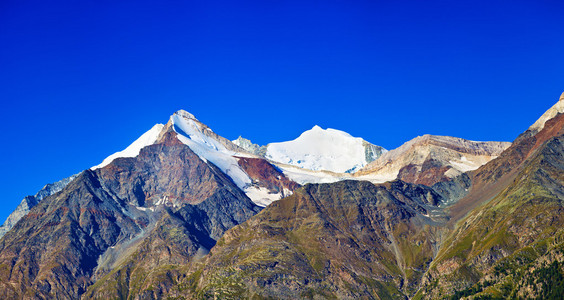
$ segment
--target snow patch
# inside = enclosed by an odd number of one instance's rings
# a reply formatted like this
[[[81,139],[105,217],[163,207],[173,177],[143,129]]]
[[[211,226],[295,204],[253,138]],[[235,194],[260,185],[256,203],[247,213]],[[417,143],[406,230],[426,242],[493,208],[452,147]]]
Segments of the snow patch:
[[[350,178],[352,178],[346,174],[339,174],[328,172],[320,171],[316,171],[304,169],[294,166],[277,164],[277,166],[283,173],[287,177],[298,184],[303,185],[309,183],[331,183]]]
[[[374,173],[360,176],[353,178],[356,180],[364,180],[369,181],[375,184],[382,183],[395,180],[397,179],[399,172],[397,169],[396,171],[382,172]]]
[[[456,169],[462,172],[463,173],[469,171],[475,170],[481,166],[481,164],[469,160],[464,156],[462,156],[460,160],[461,161],[456,161],[450,160],[449,163]]]
[[[244,191],[249,198],[256,204],[260,206],[265,207],[275,201],[279,200],[283,197],[283,193],[270,193],[268,189],[262,187],[250,186],[246,188],[245,187]]]
[[[154,207],[147,208],[145,207],[136,206],[135,208],[141,211],[145,211],[143,212],[149,211],[154,212]]]
[[[168,196],[165,195],[164,197],[160,199],[155,203],[154,202],[154,206],[157,206],[165,204],[168,200]]]

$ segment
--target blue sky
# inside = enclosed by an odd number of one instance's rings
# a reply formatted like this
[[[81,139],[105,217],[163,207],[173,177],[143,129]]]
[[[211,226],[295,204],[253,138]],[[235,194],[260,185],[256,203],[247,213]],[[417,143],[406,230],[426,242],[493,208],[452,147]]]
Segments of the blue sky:
[[[0,6],[0,95],[4,107],[1,111],[0,184],[3,195],[0,219],[4,219],[25,195],[33,194],[46,183],[55,181],[97,164],[110,154],[121,150],[156,123],[165,123],[173,112],[179,109],[188,110],[222,136],[233,139],[241,135],[261,144],[292,139],[315,125],[343,130],[391,150],[422,133],[448,135],[477,140],[512,140],[557,101],[564,88],[564,18],[564,5],[559,1],[158,1],[56,1],[1,0]]]

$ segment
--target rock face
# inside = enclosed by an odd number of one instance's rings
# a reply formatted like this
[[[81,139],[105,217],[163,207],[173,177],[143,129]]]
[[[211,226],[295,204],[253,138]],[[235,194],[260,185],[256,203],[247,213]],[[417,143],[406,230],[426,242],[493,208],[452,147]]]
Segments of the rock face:
[[[236,145],[249,152],[250,153],[263,157],[266,155],[266,151],[267,147],[265,146],[260,146],[256,144],[254,144],[249,140],[239,136],[239,138],[233,141],[232,142]]]
[[[77,174],[68,177],[63,179],[57,182],[48,184],[43,187],[39,192],[32,196],[26,196],[21,202],[15,210],[10,214],[5,222],[0,227],[0,238],[4,236],[15,224],[31,210],[31,208],[38,204],[42,200],[46,197],[54,194],[60,191],[73,180],[79,175]]]
[[[371,177],[382,178],[382,181],[400,179],[409,182],[431,186],[439,182],[447,181],[465,172],[474,170],[500,155],[512,143],[500,142],[476,142],[453,137],[425,135],[416,138],[395,149],[384,154],[355,174],[362,177]]]

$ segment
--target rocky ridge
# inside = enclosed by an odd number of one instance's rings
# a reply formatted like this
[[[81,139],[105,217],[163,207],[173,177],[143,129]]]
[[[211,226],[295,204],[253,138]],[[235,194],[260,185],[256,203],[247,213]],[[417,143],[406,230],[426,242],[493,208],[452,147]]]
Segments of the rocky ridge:
[[[363,178],[375,177],[389,180],[400,179],[409,182],[431,186],[439,182],[448,181],[463,173],[474,170],[500,155],[512,143],[504,142],[479,142],[445,136],[424,135],[410,140],[398,148],[387,152],[355,174]]]
[[[2,237],[23,217],[36,205],[45,198],[56,193],[60,191],[73,180],[79,175],[75,174],[59,181],[54,183],[50,183],[46,185],[39,191],[35,195],[31,196],[26,196],[20,203],[14,211],[10,214],[6,220],[0,227],[0,238]]]

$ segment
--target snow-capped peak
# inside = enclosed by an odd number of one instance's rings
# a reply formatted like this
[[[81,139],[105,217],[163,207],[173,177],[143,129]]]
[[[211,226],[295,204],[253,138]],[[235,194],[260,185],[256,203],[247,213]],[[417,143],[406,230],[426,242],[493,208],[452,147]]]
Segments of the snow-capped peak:
[[[304,132],[296,139],[292,141],[277,143],[272,143],[267,146],[266,157],[274,161],[292,165],[311,170],[324,170],[341,173],[351,173],[361,168],[367,164],[367,152],[373,153],[373,151],[367,151],[367,147],[374,146],[360,138],[354,137],[343,131],[328,128],[324,129],[316,124],[313,128]],[[377,146],[381,152],[386,151],[382,148]]]
[[[223,171],[227,175],[228,175],[239,188],[244,189],[251,185],[251,180],[247,174],[240,167],[237,160],[234,155],[239,154],[227,148],[224,143],[231,143],[226,140],[222,142],[220,137],[214,133],[204,124],[198,121],[193,115],[182,110],[175,113],[171,118],[173,128],[177,133],[177,138],[183,143],[191,148],[202,160],[212,163]]]
[[[181,111],[174,114],[171,118],[172,127],[175,131],[179,140],[186,145],[204,161],[209,162],[216,166],[224,173],[231,178],[234,183],[254,202],[258,205],[265,206],[273,201],[281,198],[284,194],[288,195],[289,191],[283,191],[279,193],[271,193],[266,189],[254,185],[250,177],[242,168],[239,164],[238,157],[257,157],[242,151],[242,149],[230,141],[216,134],[208,127],[196,119],[190,114],[184,111]]]
[[[251,179],[238,163],[238,157],[249,157],[256,158],[257,156],[250,154],[230,141],[216,134],[206,125],[202,123],[192,114],[184,110],[178,110],[171,116],[168,125],[158,124],[145,133],[124,150],[111,155],[100,164],[91,168],[93,170],[104,167],[109,164],[115,159],[119,157],[136,157],[142,148],[156,143],[164,131],[171,130],[175,131],[177,139],[189,147],[199,158],[216,166],[225,174],[254,202],[258,205],[266,205],[275,200],[280,199],[284,194],[288,195],[289,191],[283,191],[276,194],[258,186],[254,185]]]
[[[304,132],[301,134],[306,136],[313,135],[311,136],[316,135],[321,136],[319,135],[334,136],[340,136],[350,138],[354,138],[354,137],[349,134],[349,133],[339,130],[330,128],[324,129],[318,125],[314,125],[311,129]],[[356,138],[357,139],[362,139],[360,138]]]
[[[104,159],[102,163],[91,168],[93,170],[103,167],[111,163],[114,159],[118,158],[129,157],[136,157],[139,153],[142,148],[146,146],[151,145],[155,143],[164,126],[163,124],[155,124],[150,130],[146,132],[125,149],[121,151],[115,153],[111,155]]]
[[[190,119],[198,121],[196,117],[192,114],[182,109],[175,112],[174,115],[177,115],[182,117],[186,119]]]
[[[204,124],[199,121],[191,114],[183,110],[179,110],[171,118],[172,123],[176,132],[185,136],[193,140],[198,143],[202,144],[217,151],[226,151],[225,146],[216,139],[212,138],[209,136],[212,130]]]

